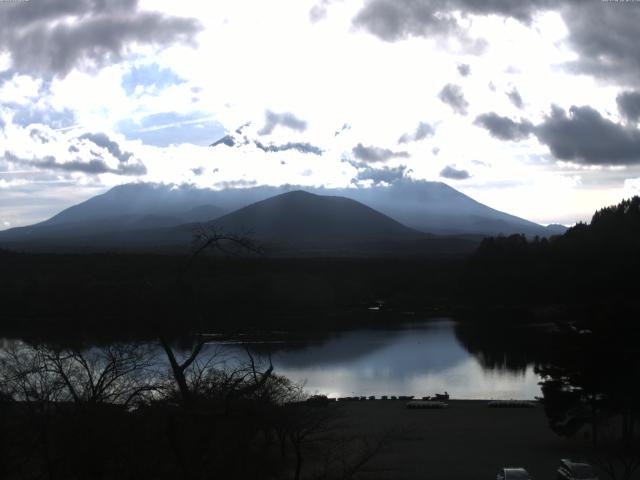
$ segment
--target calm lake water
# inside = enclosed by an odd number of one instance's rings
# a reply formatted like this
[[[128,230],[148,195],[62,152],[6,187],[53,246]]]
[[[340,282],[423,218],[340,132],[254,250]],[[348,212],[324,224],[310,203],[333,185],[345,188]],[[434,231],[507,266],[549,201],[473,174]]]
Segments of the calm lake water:
[[[396,328],[352,331],[336,334],[320,342],[291,343],[286,341],[264,342],[257,346],[263,351],[270,350],[276,372],[294,380],[306,382],[306,390],[311,393],[322,393],[332,397],[349,396],[412,395],[419,397],[447,391],[453,398],[468,399],[532,399],[541,394],[537,376],[530,364],[516,370],[494,365],[490,368],[482,363],[482,355],[474,356],[465,348],[456,335],[456,323],[448,319],[421,323],[406,324]],[[215,349],[223,356],[231,358],[246,358],[243,344],[221,343],[212,341],[207,348]]]
[[[223,337],[212,336],[199,357],[203,361],[215,354],[215,363],[219,366],[235,367],[239,364],[246,365],[248,359],[246,348],[254,352],[255,358],[264,360],[270,354],[277,374],[283,375],[297,382],[305,382],[305,390],[310,393],[321,393],[332,397],[351,396],[412,395],[418,398],[447,391],[454,399],[531,399],[541,395],[538,376],[534,372],[531,347],[519,346],[519,339],[530,339],[534,331],[509,331],[485,328],[469,329],[469,325],[443,318],[443,320],[407,323],[385,328],[352,330],[323,336],[321,340],[292,341],[289,335],[276,333],[260,338],[241,336],[242,342],[221,341]],[[157,342],[145,343],[153,351],[159,365],[166,365],[167,358]],[[17,341],[0,339],[0,352]],[[535,340],[533,344],[535,354],[544,340]],[[181,355],[179,346],[176,350],[179,358],[189,354],[189,347]]]

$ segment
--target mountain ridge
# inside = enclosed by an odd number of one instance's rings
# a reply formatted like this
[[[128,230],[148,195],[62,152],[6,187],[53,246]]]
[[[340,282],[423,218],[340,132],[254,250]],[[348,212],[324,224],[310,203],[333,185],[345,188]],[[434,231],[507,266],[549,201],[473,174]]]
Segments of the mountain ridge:
[[[475,234],[488,235],[520,233],[545,236],[549,235],[550,230],[535,223],[484,205],[441,182],[403,180],[387,186],[376,186],[365,188],[329,188],[303,187],[291,185],[271,186],[254,186],[243,188],[229,188],[218,190],[185,186],[145,183],[134,183],[117,186],[104,193],[62,211],[40,224],[61,223],[76,220],[84,220],[107,216],[116,210],[120,213],[171,214],[181,210],[186,210],[204,204],[210,204],[220,208],[220,216],[256,202],[279,194],[298,189],[321,195],[343,196],[360,202],[414,229],[435,234]],[[552,233],[563,233],[556,229]]]
[[[551,229],[487,207],[441,182],[407,181],[392,186],[365,188],[307,188],[303,191],[291,185],[276,187],[264,186],[218,190],[182,186],[146,183],[123,184],[62,211],[45,221],[31,226],[0,231],[0,245],[65,245],[82,245],[85,249],[127,244],[141,246],[151,243],[164,246],[185,243],[196,223],[216,224],[227,231],[258,230],[263,238],[280,244],[308,242],[319,247],[350,243],[349,228],[359,224],[365,234],[354,235],[355,242],[374,244],[378,239],[387,251],[392,252],[391,243],[409,240],[423,242],[429,235],[441,237],[437,248],[442,249],[446,238],[452,243],[472,241],[488,235],[520,233],[543,236],[557,233],[557,226]],[[278,217],[271,216],[268,205],[288,199],[296,199],[287,206],[288,214]],[[339,223],[336,219],[344,213],[341,209],[356,205],[358,213]],[[368,229],[367,222],[377,226],[384,224],[399,237],[381,234],[384,229]],[[251,214],[253,204],[267,201],[260,214]],[[301,212],[301,208],[314,213],[314,219],[309,222]],[[322,208],[314,210],[314,201],[322,197]],[[298,231],[292,225],[297,222],[302,228]],[[340,207],[331,203],[342,202]]]

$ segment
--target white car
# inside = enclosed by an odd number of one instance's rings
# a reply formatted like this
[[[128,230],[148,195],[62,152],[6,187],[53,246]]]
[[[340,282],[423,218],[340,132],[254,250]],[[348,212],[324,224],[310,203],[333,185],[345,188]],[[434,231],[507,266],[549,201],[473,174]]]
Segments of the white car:
[[[508,467],[500,470],[496,477],[496,480],[531,480],[529,473],[523,468]]]

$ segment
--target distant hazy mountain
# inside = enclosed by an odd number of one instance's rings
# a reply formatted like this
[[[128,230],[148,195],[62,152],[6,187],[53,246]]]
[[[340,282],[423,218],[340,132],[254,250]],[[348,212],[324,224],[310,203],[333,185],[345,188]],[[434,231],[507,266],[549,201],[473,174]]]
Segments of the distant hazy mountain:
[[[480,238],[457,238],[437,237],[414,230],[357,201],[342,197],[317,195],[302,191],[292,191],[259,201],[209,222],[168,225],[175,220],[170,217],[127,215],[115,217],[104,217],[101,221],[91,220],[57,223],[53,222],[0,233],[0,244],[31,250],[98,251],[146,251],[185,252],[191,244],[196,230],[202,228],[220,232],[247,234],[265,246],[268,253],[273,255],[386,256],[424,255],[431,256],[455,255],[472,252]],[[210,209],[195,209],[207,213]]]
[[[351,189],[337,190],[335,194],[347,196],[364,203],[414,229],[436,234],[457,235],[461,234],[492,235],[520,233],[531,235],[549,236],[549,232],[541,225],[491,208],[476,201],[464,194],[441,182],[412,181],[404,180],[387,187],[374,187],[370,189]]]
[[[246,188],[228,188],[223,190],[201,189],[189,186],[173,186],[144,183],[122,185],[65,210],[44,223],[64,223],[127,214],[145,214],[169,216],[203,205],[213,205],[220,209],[220,213],[228,213],[261,200],[289,191],[300,189],[322,195],[342,196],[356,200],[377,210],[414,229],[432,233],[451,234],[465,233],[478,234],[521,233],[547,235],[545,227],[515,216],[487,207],[441,182],[414,181],[405,179],[388,186],[375,186],[368,188],[352,188],[334,189],[299,187],[287,185],[278,187],[265,186]]]
[[[97,220],[103,218],[125,215],[140,215],[169,216],[176,217],[180,223],[184,221],[183,216],[194,216],[199,221],[207,220],[228,212],[218,206],[212,199],[211,190],[186,187],[179,187],[147,183],[134,183],[114,187],[105,193],[91,198],[84,202],[66,209],[39,225],[46,225]],[[209,218],[202,218],[202,213],[206,213]]]
[[[566,226],[559,224],[550,224],[545,227],[547,232],[548,232],[548,236],[557,235],[561,235],[565,233],[568,229]]]
[[[79,237],[90,248],[89,238],[94,237],[97,244],[109,243],[117,234],[123,243],[130,238],[142,238],[140,231],[174,227],[187,223],[211,221],[230,213],[224,220],[229,228],[242,226],[266,233],[263,228],[271,225],[275,220],[270,209],[284,199],[236,212],[252,204],[301,188],[292,186],[214,189],[199,189],[194,187],[143,183],[134,183],[119,186],[63,211],[46,221],[27,227],[16,228],[0,232],[0,244],[35,242],[42,245],[52,242],[58,245],[69,244],[77,245]],[[439,235],[475,236],[519,233],[544,236],[562,233],[563,226],[543,226],[487,207],[443,183],[405,180],[389,186],[376,186],[369,188],[346,188],[342,189],[304,188],[308,193],[354,200],[369,208],[352,215],[347,223],[358,223],[358,214],[371,221],[372,211],[406,228]],[[325,220],[323,226],[309,236],[338,234],[337,226],[343,218],[340,206],[326,204],[328,217],[335,216],[335,220]],[[298,192],[291,197],[282,197],[300,204],[300,212],[305,208],[317,215],[312,197]],[[270,234],[275,238],[292,235],[293,231],[282,224],[282,236],[274,230]],[[289,204],[290,218],[299,218],[301,214]],[[334,237],[339,242],[347,238]],[[137,235],[127,235],[134,230]]]
[[[54,240],[58,243],[67,238],[91,235],[123,232],[127,231],[169,227],[187,223],[203,222],[210,221],[228,212],[224,209],[207,203],[209,190],[174,188],[169,186],[142,183],[119,186],[79,204],[68,208],[47,220],[33,225],[0,231],[0,242],[13,242],[32,241],[43,242]]]

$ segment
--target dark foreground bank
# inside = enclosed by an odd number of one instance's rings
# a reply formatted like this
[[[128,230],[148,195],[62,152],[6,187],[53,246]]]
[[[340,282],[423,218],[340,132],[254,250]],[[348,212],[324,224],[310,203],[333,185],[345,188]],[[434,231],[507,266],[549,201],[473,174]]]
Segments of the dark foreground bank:
[[[353,434],[374,436],[382,431],[395,431],[394,440],[371,461],[363,478],[408,480],[419,479],[493,479],[500,467],[517,466],[526,468],[535,480],[554,479],[560,458],[591,459],[590,441],[581,435],[571,439],[560,437],[550,429],[542,405],[531,408],[488,408],[488,401],[458,400],[449,401],[446,409],[413,410],[405,408],[405,401],[388,401],[341,402],[330,407],[340,411],[345,423],[345,429]]]

